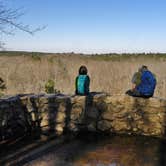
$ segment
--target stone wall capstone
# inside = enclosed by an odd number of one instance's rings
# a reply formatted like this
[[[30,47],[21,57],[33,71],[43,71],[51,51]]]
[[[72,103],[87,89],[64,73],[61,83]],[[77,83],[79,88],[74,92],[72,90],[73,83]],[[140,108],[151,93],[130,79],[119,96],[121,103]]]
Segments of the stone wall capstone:
[[[166,114],[166,99],[156,98],[142,99],[144,98],[136,98],[125,95],[114,95],[114,96],[103,93],[91,93],[91,95],[87,96],[66,95],[60,94],[42,94],[34,95],[36,94],[21,95],[5,98],[0,98],[0,141],[11,139],[24,135],[28,133],[40,133],[38,134],[53,132],[59,135],[63,134],[66,132],[76,132],[87,131],[111,133],[124,134],[134,134],[152,136],[163,138],[165,138]]]

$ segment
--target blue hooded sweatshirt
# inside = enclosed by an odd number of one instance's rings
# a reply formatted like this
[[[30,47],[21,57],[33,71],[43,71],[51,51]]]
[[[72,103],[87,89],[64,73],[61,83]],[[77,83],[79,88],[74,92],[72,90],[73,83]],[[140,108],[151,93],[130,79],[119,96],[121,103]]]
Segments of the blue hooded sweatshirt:
[[[138,92],[142,95],[147,96],[152,96],[154,92],[156,84],[156,79],[152,73],[148,70],[146,70],[142,72],[141,81],[141,82],[136,88]]]

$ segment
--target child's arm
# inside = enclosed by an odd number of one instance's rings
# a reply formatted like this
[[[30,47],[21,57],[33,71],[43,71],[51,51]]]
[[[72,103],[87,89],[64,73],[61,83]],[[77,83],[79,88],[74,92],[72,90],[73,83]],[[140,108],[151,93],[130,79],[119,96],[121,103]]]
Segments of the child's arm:
[[[86,94],[89,94],[90,89],[89,91],[90,83],[90,78],[91,77],[87,76],[86,84],[84,85],[86,85],[85,90],[86,90]]]
[[[75,94],[78,94],[77,88],[78,76],[77,76],[75,80]]]

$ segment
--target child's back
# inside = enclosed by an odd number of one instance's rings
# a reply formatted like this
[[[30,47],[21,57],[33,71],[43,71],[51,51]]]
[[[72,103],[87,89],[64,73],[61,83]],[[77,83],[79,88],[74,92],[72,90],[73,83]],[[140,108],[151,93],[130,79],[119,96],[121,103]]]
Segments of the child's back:
[[[76,88],[76,94],[81,95],[88,95],[89,93],[90,78],[89,77],[87,74],[87,68],[85,66],[81,66],[79,70],[79,74],[76,78],[75,86]]]

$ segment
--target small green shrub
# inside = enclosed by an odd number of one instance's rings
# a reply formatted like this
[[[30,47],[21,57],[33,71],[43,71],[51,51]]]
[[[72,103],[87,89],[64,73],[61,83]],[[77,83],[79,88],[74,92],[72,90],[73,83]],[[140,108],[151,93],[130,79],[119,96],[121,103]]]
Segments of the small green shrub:
[[[6,86],[4,81],[1,77],[0,80],[0,97],[2,97],[4,95],[3,92],[6,88]]]
[[[5,90],[6,88],[6,86],[4,81],[1,77],[0,80],[0,90]]]
[[[40,54],[38,53],[32,52],[31,56],[33,60],[40,61],[41,59]]]
[[[0,98],[4,96],[4,95],[1,91],[0,94]]]
[[[60,90],[59,92],[56,88],[55,90],[55,82],[51,79],[50,79],[46,82],[45,87],[45,92],[48,93],[60,93]]]
[[[47,59],[48,61],[49,62],[53,64],[54,62],[54,57],[51,57]]]

